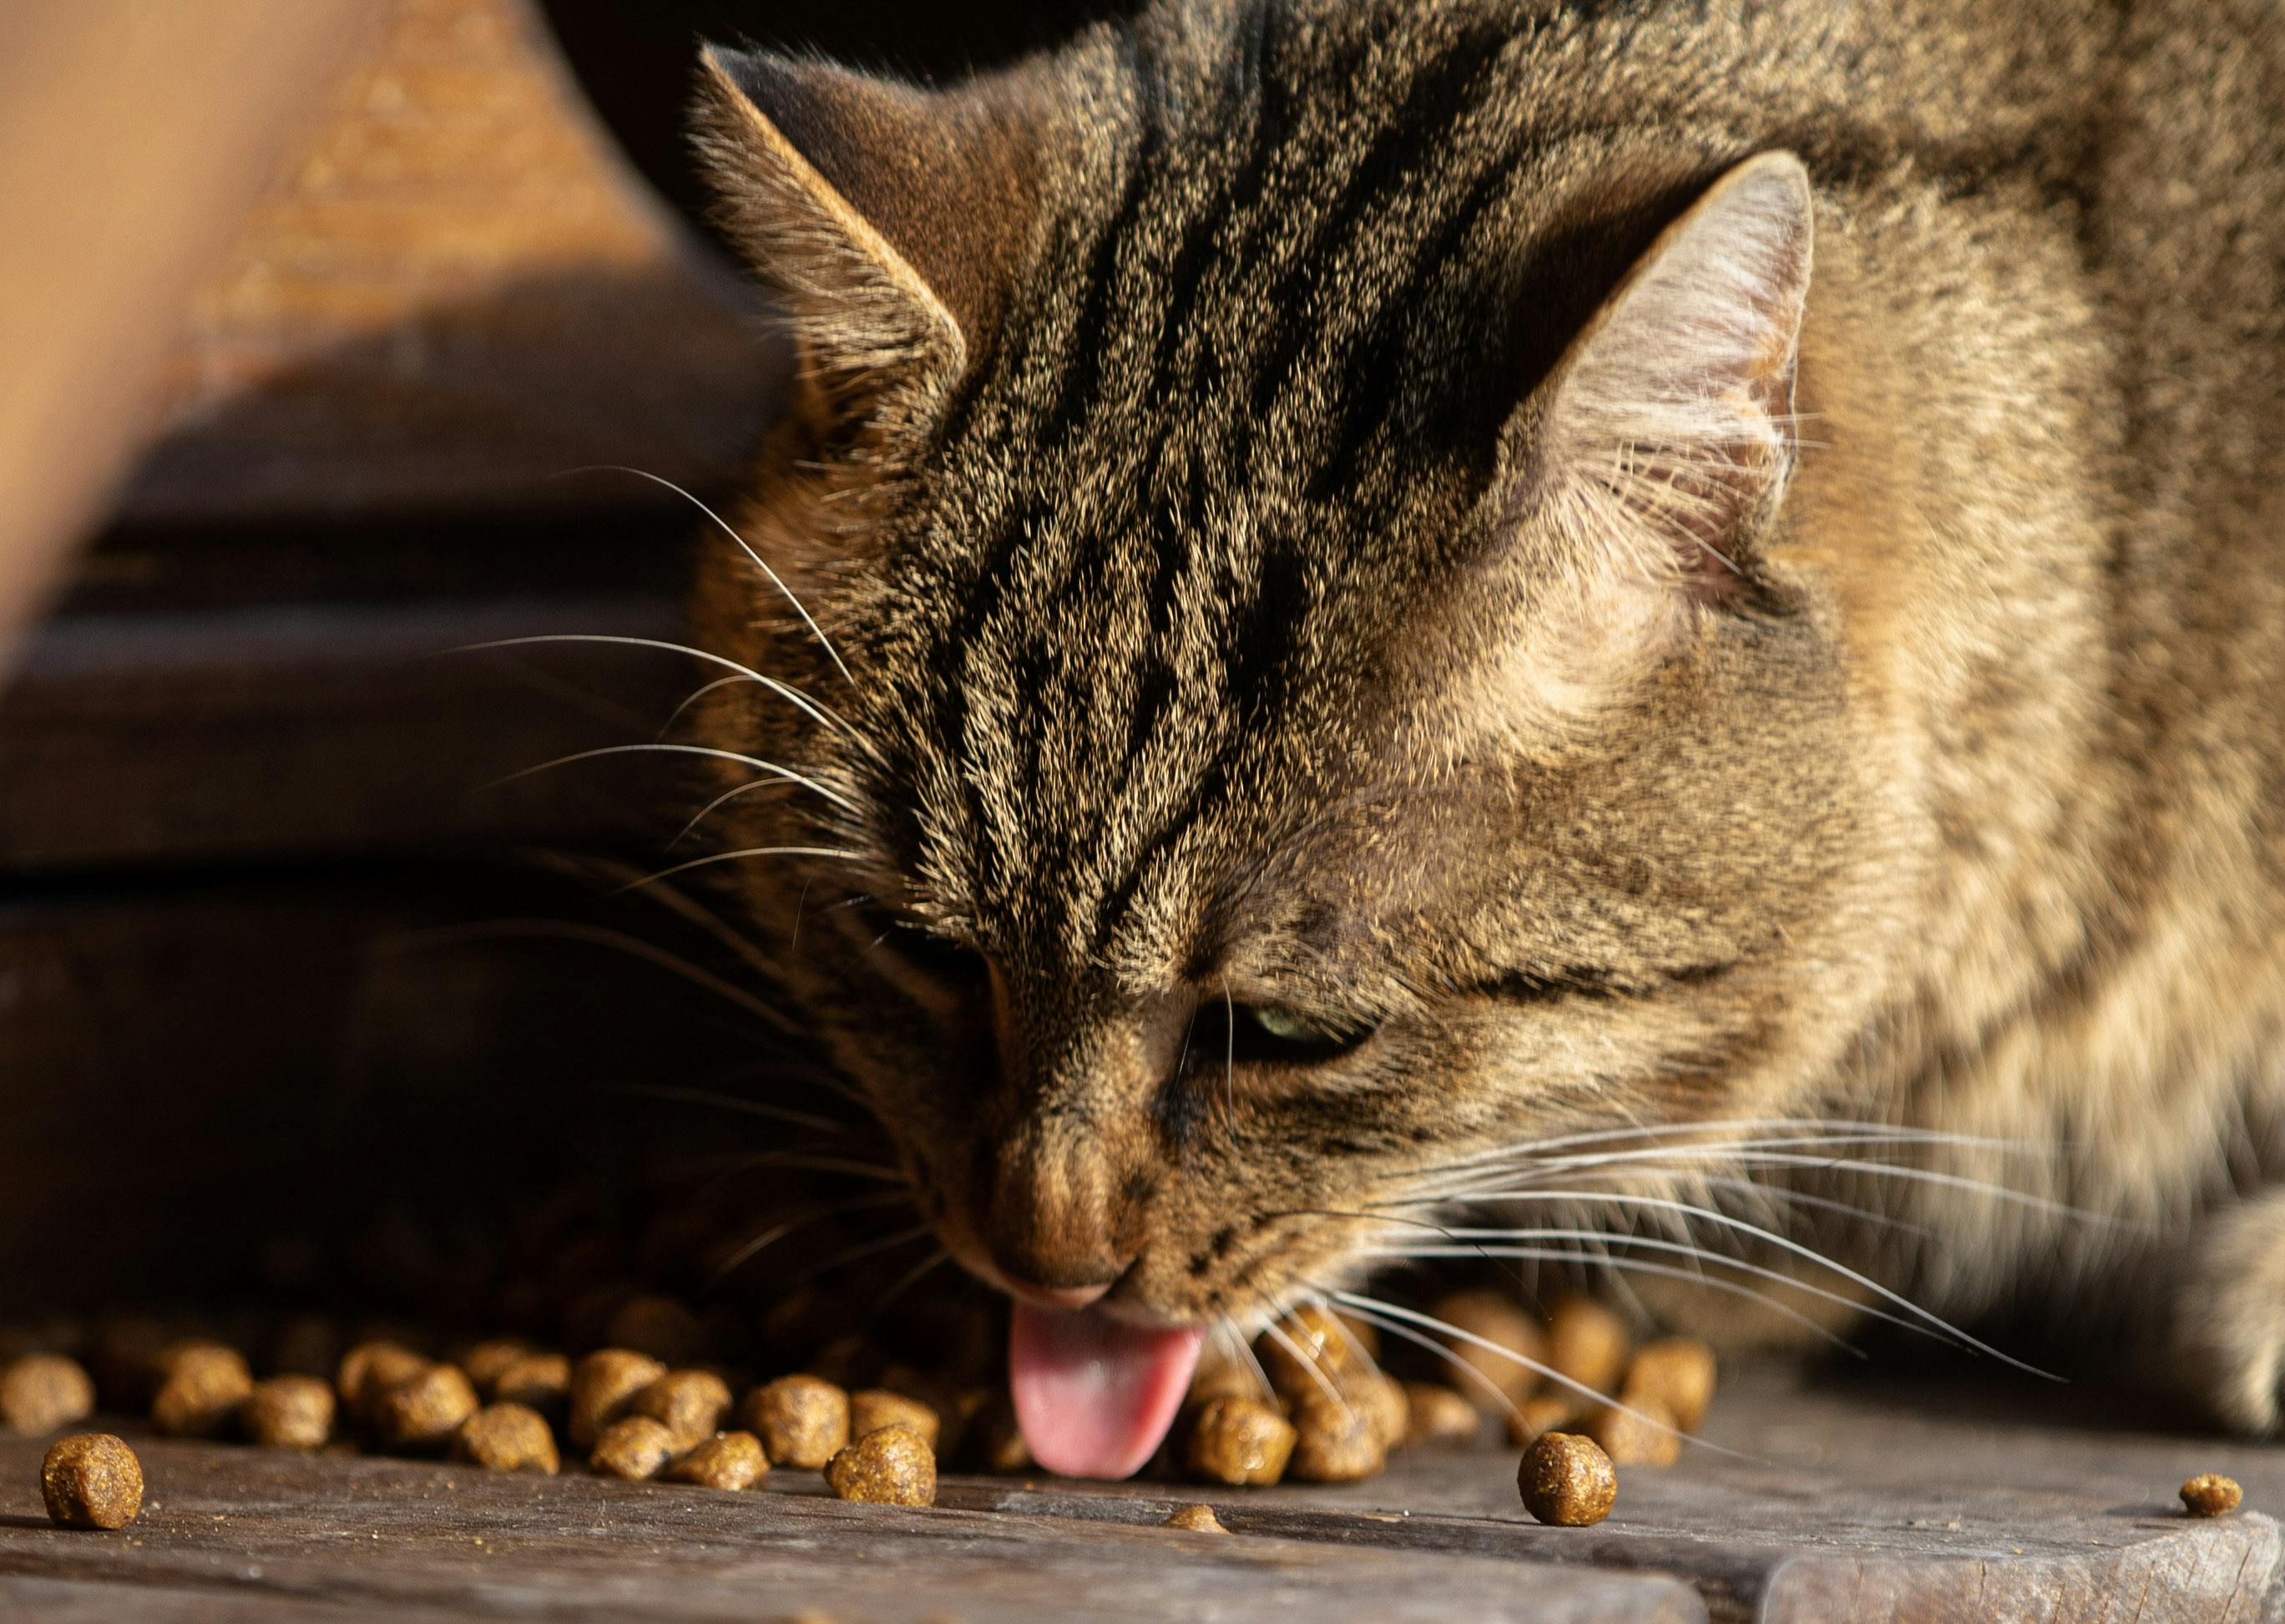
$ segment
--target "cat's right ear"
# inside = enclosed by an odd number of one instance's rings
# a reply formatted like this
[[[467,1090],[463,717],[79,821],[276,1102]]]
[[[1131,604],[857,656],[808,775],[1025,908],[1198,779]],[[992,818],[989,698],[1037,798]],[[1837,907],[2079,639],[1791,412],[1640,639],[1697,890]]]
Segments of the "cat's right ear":
[[[1010,267],[1033,211],[1033,147],[1009,82],[980,83],[947,91],[919,89],[808,59],[710,46],[703,52],[695,145],[718,196],[719,218],[789,322],[801,357],[801,371],[844,416],[914,419],[943,396],[989,338],[1001,310]]]

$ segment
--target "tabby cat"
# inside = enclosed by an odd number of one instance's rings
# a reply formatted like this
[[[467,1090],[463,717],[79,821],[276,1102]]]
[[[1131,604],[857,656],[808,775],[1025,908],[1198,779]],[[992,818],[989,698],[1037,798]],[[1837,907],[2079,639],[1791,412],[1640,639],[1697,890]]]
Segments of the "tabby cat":
[[[1016,1298],[1011,1378],[1038,1458],[1074,1473],[1130,1471],[1163,1433],[1205,1335],[1316,1293],[1391,1320],[1353,1288],[1404,1256],[1597,1257],[1662,1312],[1731,1337],[1851,1319],[2015,1321],[2155,1362],[2238,1428],[2276,1426],[2285,1341],[2285,30],[2271,1],[1166,0],[1006,71],[929,89],[773,53],[708,52],[697,137],[726,223],[791,324],[802,386],[695,600],[704,646],[747,670],[692,712],[724,772],[707,821],[804,1029],[885,1126],[922,1212],[959,1264]]]

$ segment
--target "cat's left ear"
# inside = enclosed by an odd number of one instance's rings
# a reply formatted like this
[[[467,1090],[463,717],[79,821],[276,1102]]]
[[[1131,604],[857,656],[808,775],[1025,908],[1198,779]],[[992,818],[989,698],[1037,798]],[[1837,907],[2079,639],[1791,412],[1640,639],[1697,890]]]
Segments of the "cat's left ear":
[[[1676,600],[1721,601],[1745,581],[1749,549],[1777,511],[1795,459],[1794,389],[1800,332],[1810,280],[1813,213],[1807,173],[1793,153],[1772,151],[1731,169],[1656,239],[1573,344],[1529,404],[1534,505],[1573,557],[1597,557],[1614,576]]]
[[[790,322],[807,376],[845,413],[862,416],[894,400],[908,413],[955,382],[988,339],[1000,313],[1012,263],[1034,212],[1035,144],[1023,113],[1021,80],[1005,76],[940,91],[882,79],[813,59],[709,46],[702,55],[697,150],[718,194],[721,219]]]

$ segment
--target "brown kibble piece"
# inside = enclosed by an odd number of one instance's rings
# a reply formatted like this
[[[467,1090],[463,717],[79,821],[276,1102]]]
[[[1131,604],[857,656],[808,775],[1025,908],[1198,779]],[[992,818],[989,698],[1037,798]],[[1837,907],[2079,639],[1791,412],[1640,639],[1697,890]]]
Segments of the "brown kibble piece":
[[[1186,1454],[1190,1471],[1208,1479],[1235,1486],[1275,1484],[1281,1479],[1296,1447],[1297,1431],[1277,1410],[1258,1400],[1221,1397],[1209,1401],[1192,1417]]]
[[[1566,1388],[1538,1394],[1523,1400],[1506,1419],[1509,1440],[1517,1446],[1527,1447],[1546,1433],[1567,1429],[1576,1423],[1584,1408],[1582,1401]]]
[[[454,1434],[479,1408],[479,1397],[466,1374],[454,1365],[437,1362],[381,1393],[373,1407],[374,1428],[382,1443],[389,1448],[415,1452],[440,1451],[449,1445]]]
[[[677,1440],[678,1448],[691,1449],[717,1432],[732,1406],[733,1397],[727,1385],[717,1373],[701,1369],[671,1371],[636,1393],[628,1413],[649,1416],[665,1424]]]
[[[50,1518],[59,1526],[80,1528],[116,1529],[132,1521],[140,1510],[144,1485],[140,1462],[123,1440],[107,1433],[83,1433],[59,1439],[46,1453],[41,1473],[42,1492]]]
[[[238,1409],[239,1429],[250,1441],[263,1447],[313,1450],[323,1447],[331,1437],[337,1407],[333,1385],[321,1377],[299,1373],[274,1376],[255,1383]]]
[[[208,1438],[221,1434],[234,1419],[239,1407],[252,1391],[253,1381],[245,1358],[235,1350],[217,1343],[196,1342],[179,1345],[164,1354],[166,1373],[153,1400],[151,1416],[159,1430],[171,1436]]]
[[[538,1351],[529,1344],[516,1338],[489,1338],[471,1345],[456,1361],[480,1393],[489,1399],[493,1397],[501,1375]]]
[[[422,1373],[430,1362],[425,1356],[399,1342],[379,1338],[356,1344],[342,1356],[334,1382],[342,1403],[360,1424],[373,1425],[379,1400],[388,1390]]]
[[[1301,1402],[1309,1393],[1323,1398],[1326,1384],[1343,1389],[1357,1376],[1370,1371],[1371,1365],[1347,1325],[1331,1310],[1317,1305],[1306,1305],[1293,1310],[1256,1340],[1253,1351],[1274,1390],[1289,1406]]]
[[[912,1430],[933,1452],[939,1432],[939,1420],[935,1408],[915,1399],[884,1389],[865,1389],[849,1395],[851,1439],[859,1440],[887,1426],[900,1425]]]
[[[609,1345],[649,1356],[670,1367],[690,1365],[708,1356],[707,1338],[700,1320],[689,1307],[673,1298],[647,1293],[628,1298],[611,1314],[603,1338]]]
[[[2204,1473],[2188,1479],[2181,1485],[2179,1492],[2187,1515],[2197,1518],[2210,1518],[2226,1514],[2237,1508],[2242,1498],[2242,1487],[2236,1480],[2222,1474]]]
[[[751,1488],[768,1476],[770,1465],[759,1440],[750,1432],[735,1431],[718,1434],[674,1461],[665,1474],[674,1480],[717,1489],[740,1491]]]
[[[534,1409],[516,1402],[500,1401],[486,1407],[467,1418],[452,1436],[452,1458],[475,1464],[489,1471],[554,1475],[560,1469],[560,1455],[546,1420]]]
[[[1571,1432],[1546,1432],[1524,1453],[1519,1472],[1519,1488],[1524,1504],[1534,1518],[1543,1524],[1568,1526],[1591,1526],[1605,1519],[1614,1502],[1617,1483],[1614,1467],[1607,1455],[1591,1440]]]
[[[1559,1302],[1550,1313],[1546,1362],[1557,1371],[1598,1393],[1613,1394],[1628,1366],[1630,1339],[1624,1324],[1614,1312],[1590,1298],[1574,1295]]]
[[[1597,1406],[1579,1424],[1579,1430],[1600,1445],[1615,1465],[1671,1465],[1678,1456],[1682,1441],[1670,1414],[1659,1399],[1645,1397],[1626,1409],[1613,1406]]]
[[[95,1409],[95,1385],[86,1370],[75,1361],[57,1354],[35,1353],[17,1358],[0,1369],[0,1432],[35,1434],[51,1432],[86,1418]]]
[[[892,1423],[861,1436],[831,1458],[825,1469],[826,1480],[836,1496],[843,1500],[911,1506],[933,1505],[938,1477],[933,1451],[921,1434],[906,1425]]]
[[[1365,1372],[1352,1380],[1348,1395],[1353,1402],[1364,1407],[1384,1453],[1401,1446],[1408,1436],[1409,1422],[1409,1400],[1404,1385],[1378,1372]]]
[[[1165,1521],[1164,1526],[1189,1532],[1228,1534],[1229,1530],[1221,1523],[1211,1507],[1203,1503],[1192,1503],[1177,1508]]]
[[[1647,1341],[1636,1350],[1618,1396],[1631,1406],[1645,1399],[1659,1401],[1684,1432],[1695,1432],[1710,1408],[1716,1384],[1716,1362],[1712,1348],[1694,1338],[1664,1337]]]
[[[1451,1293],[1434,1305],[1433,1314],[1454,1329],[1529,1360],[1544,1362],[1547,1338],[1540,1322],[1526,1314],[1515,1300],[1490,1289],[1477,1289]],[[1444,1339],[1453,1356],[1484,1377],[1493,1388],[1512,1400],[1519,1400],[1533,1391],[1541,1378],[1535,1369],[1462,1337],[1448,1335]],[[1472,1381],[1463,1389],[1472,1401],[1488,1409],[1501,1408],[1489,1392]]]
[[[779,1378],[750,1393],[741,1414],[747,1428],[759,1437],[769,1458],[775,1465],[822,1469],[851,1440],[851,1401],[849,1394],[834,1384],[812,1375],[793,1375]]]
[[[1241,1356],[1242,1348],[1235,1352],[1220,1338],[1209,1339],[1193,1372],[1184,1403],[1194,1408],[1219,1397],[1254,1400],[1263,1396],[1262,1377],[1251,1361]]]
[[[1404,1441],[1409,1446],[1458,1444],[1473,1440],[1480,1428],[1480,1414],[1464,1394],[1441,1384],[1414,1382],[1405,1384],[1407,1422]]]
[[[1378,1475],[1386,1465],[1382,1419],[1362,1396],[1343,1405],[1318,1392],[1296,1405],[1292,1418],[1296,1436],[1288,1463],[1289,1475],[1302,1481],[1331,1483],[1360,1481]]]
[[[629,1413],[638,1393],[668,1373],[665,1366],[646,1354],[620,1347],[607,1347],[585,1354],[574,1368],[568,1401],[567,1437],[575,1447],[590,1447],[598,1442],[605,1427]]]
[[[490,1396],[493,1402],[519,1404],[553,1421],[561,1421],[567,1410],[572,1369],[569,1358],[559,1353],[532,1352],[502,1369],[495,1378]]]
[[[602,1430],[589,1457],[589,1465],[596,1471],[633,1481],[648,1480],[657,1474],[679,1451],[674,1435],[665,1424],[649,1416],[628,1415],[610,1422]]]

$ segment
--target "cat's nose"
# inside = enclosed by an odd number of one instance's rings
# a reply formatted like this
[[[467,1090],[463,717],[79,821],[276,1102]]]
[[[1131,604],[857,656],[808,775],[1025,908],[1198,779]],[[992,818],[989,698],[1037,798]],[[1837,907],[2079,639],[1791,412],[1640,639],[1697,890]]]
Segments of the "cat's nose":
[[[1073,1311],[1083,1309],[1103,1297],[1109,1289],[1109,1282],[1083,1287],[1056,1289],[1041,1287],[1008,1279],[1007,1283],[1010,1294],[1022,1300],[1042,1306]]]

